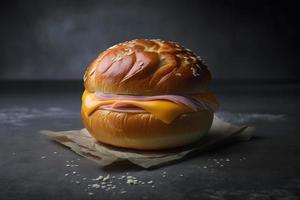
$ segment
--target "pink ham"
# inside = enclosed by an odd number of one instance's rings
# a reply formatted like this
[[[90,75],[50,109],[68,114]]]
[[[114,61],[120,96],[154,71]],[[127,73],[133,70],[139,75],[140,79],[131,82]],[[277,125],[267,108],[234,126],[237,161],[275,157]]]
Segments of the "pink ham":
[[[146,96],[136,96],[126,95],[108,94],[97,92],[96,91],[95,95],[98,99],[103,100],[128,100],[141,101],[162,100],[166,100],[181,104],[182,104],[189,107],[193,110],[195,111],[202,110],[213,110],[209,103],[204,101],[200,101],[193,98],[177,95],[168,95]],[[143,109],[125,103],[119,102],[118,103],[111,106],[105,106],[105,109],[109,109],[110,110],[114,109],[114,111],[120,111],[122,110],[128,112],[132,112],[143,111]],[[104,108],[103,106],[100,108]]]
[[[99,108],[100,109],[112,111],[119,112],[135,113],[143,113],[147,112],[147,111],[143,109],[138,107],[134,107],[128,104],[127,105],[126,107],[125,105],[121,107],[114,107],[111,105],[104,105]]]

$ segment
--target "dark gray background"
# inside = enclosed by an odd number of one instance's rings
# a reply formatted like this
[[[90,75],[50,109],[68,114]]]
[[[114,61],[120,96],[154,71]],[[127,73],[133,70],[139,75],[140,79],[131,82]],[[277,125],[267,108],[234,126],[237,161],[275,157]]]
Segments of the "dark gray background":
[[[136,38],[159,38],[176,41],[193,50],[207,61],[216,79],[229,79],[294,80],[299,78],[299,52],[296,40],[299,33],[297,14],[297,6],[290,1],[184,1],[180,0],[156,1],[107,1],[48,1],[8,1],[0,6],[1,23],[0,42],[0,79],[4,80],[11,79],[45,79],[50,80],[81,79],[86,66],[97,54],[116,43]]]

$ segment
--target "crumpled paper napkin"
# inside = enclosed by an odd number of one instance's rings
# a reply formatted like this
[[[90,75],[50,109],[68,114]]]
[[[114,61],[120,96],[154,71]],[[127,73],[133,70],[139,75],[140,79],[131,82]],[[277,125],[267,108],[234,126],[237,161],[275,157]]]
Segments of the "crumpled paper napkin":
[[[115,147],[97,142],[89,133],[86,129],[65,131],[58,131],[42,130],[41,133],[45,134],[54,140],[68,147],[75,152],[80,155],[97,163],[102,166],[106,166],[118,161],[127,160],[143,168],[148,168],[167,163],[168,162],[181,159],[188,154],[196,151],[199,153],[212,149],[218,146],[234,142],[247,141],[253,136],[254,127],[238,126],[226,122],[215,116],[213,122],[212,126],[208,134],[193,144],[178,148],[168,150],[156,151],[152,151],[130,150],[128,149]]]

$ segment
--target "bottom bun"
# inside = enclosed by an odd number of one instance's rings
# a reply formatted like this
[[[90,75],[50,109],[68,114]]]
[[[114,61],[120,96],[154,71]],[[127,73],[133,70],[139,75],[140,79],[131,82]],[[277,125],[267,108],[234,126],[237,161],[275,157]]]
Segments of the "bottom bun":
[[[97,110],[89,116],[84,114],[84,109],[81,109],[81,115],[85,126],[91,135],[100,142],[119,147],[144,150],[154,150],[178,147],[192,143],[196,141],[205,135],[211,127],[213,119],[213,113],[209,111],[202,111],[183,114],[174,120],[171,124],[167,124],[158,119],[150,113],[125,113],[102,110]]]

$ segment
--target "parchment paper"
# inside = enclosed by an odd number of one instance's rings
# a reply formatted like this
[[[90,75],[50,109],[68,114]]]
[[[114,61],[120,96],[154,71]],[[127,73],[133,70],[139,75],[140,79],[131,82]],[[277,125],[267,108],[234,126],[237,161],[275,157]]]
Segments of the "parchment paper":
[[[172,161],[181,159],[189,153],[196,151],[198,153],[209,150],[218,146],[234,142],[243,141],[248,141],[253,135],[254,128],[245,126],[240,127],[226,122],[215,116],[209,133],[197,142],[193,144],[183,147],[170,150],[156,151],[148,151],[130,150],[122,148],[119,148],[103,144],[98,142],[90,135],[86,129],[54,132],[56,131],[43,130],[41,133],[45,134],[54,140],[68,147],[76,153],[97,163],[102,166],[106,166],[118,161],[127,160],[143,168],[147,168],[163,164]]]

